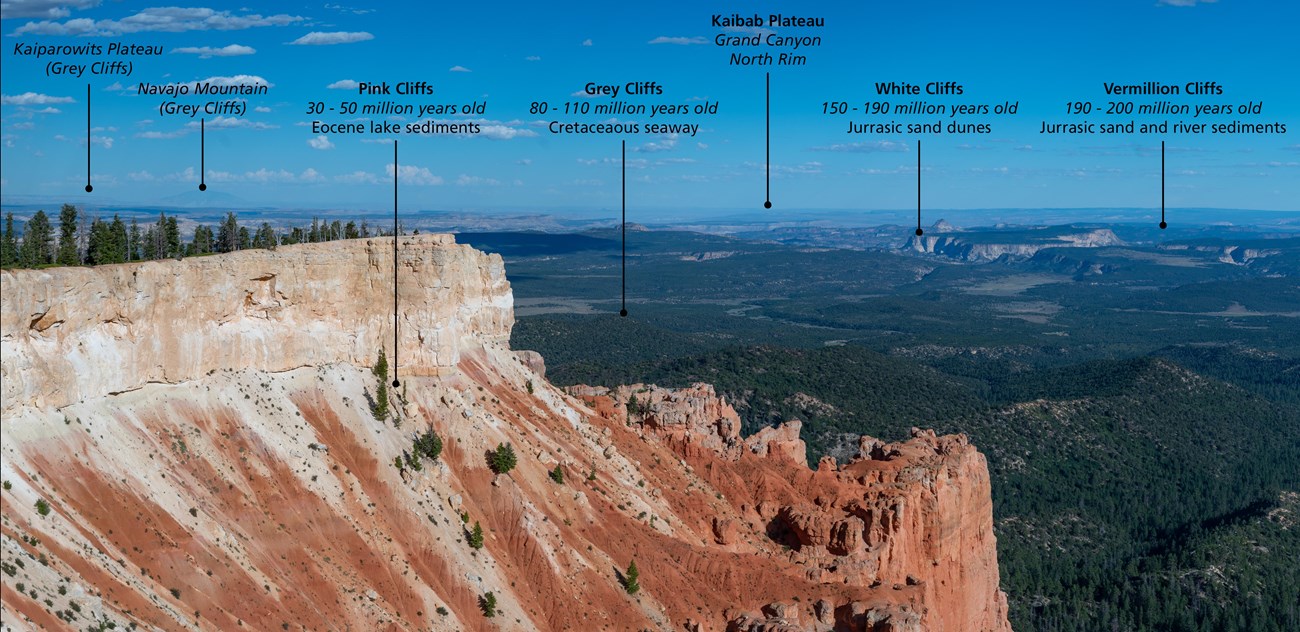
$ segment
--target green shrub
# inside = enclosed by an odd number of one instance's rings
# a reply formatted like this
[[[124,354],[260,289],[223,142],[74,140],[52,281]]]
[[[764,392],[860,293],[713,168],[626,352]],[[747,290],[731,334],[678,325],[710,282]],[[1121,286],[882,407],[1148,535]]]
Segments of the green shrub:
[[[506,442],[498,445],[497,449],[492,454],[490,460],[490,464],[494,472],[498,474],[504,474],[509,472],[514,469],[517,464],[517,458],[512,446]]]
[[[413,451],[418,455],[436,461],[439,457],[443,448],[443,442],[440,436],[433,430],[431,429],[424,434],[419,436],[414,440]]]
[[[484,532],[479,522],[476,521],[468,536],[468,543],[470,547],[476,550],[484,548]]]
[[[42,499],[38,499],[35,504],[35,507],[39,515],[44,516],[48,516],[51,510],[50,506],[46,500]]]
[[[496,616],[497,612],[497,601],[493,592],[489,591],[480,598],[480,606],[485,617],[491,618]]]
[[[634,595],[640,590],[639,581],[639,571],[633,559],[629,565],[627,570],[624,575],[623,585],[627,594]]]
[[[564,484],[564,473],[561,465],[557,464],[555,468],[548,473],[549,477],[557,484]]]

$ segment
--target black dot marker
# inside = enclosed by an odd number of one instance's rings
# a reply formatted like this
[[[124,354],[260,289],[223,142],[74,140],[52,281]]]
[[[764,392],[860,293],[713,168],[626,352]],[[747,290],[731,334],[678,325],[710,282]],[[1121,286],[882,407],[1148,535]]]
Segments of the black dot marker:
[[[1168,224],[1164,221],[1161,221],[1159,225],[1160,229],[1167,229]]]
[[[914,233],[918,236],[922,236],[924,232],[922,228],[917,228]]]
[[[93,186],[89,184],[85,185],[85,190],[88,194],[89,193],[93,191]]]
[[[201,191],[205,191],[208,189],[207,188],[206,184],[202,183],[198,184],[198,189]]]
[[[772,208],[772,203],[769,201],[765,201],[764,204],[764,208],[768,209]]]
[[[392,386],[395,388],[400,387],[400,383],[399,380],[395,379],[392,382]]]
[[[628,313],[629,312],[625,309],[621,309],[620,312],[620,316],[623,317],[627,317]]]

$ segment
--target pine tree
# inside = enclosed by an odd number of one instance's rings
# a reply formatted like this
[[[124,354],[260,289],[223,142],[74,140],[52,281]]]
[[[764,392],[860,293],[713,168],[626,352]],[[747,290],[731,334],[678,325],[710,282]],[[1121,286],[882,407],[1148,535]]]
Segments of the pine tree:
[[[102,222],[98,217],[92,221],[87,241],[86,264],[91,265],[98,265],[108,263],[108,226]]]
[[[443,442],[437,433],[431,429],[426,433],[416,438],[414,445],[414,451],[418,454],[435,461],[439,458],[443,447]]]
[[[375,364],[372,368],[372,373],[377,377],[381,383],[387,383],[388,379],[388,365],[384,349],[381,347],[378,351],[377,359]]]
[[[147,230],[145,243],[146,258],[153,260],[162,259],[168,257],[167,219],[164,213],[160,213],[158,220]]]
[[[108,238],[109,242],[108,250],[111,263],[122,263],[129,260],[128,254],[129,240],[126,226],[119,216],[115,214],[112,221],[108,226],[109,232]]]
[[[158,258],[156,232],[154,226],[150,225],[143,233],[141,245],[141,256],[142,260],[153,260]]]
[[[18,261],[18,246],[16,236],[14,230],[14,221],[12,212],[6,215],[3,235],[0,239],[0,267],[7,268],[14,267]]]
[[[218,228],[216,250],[221,253],[226,253],[235,251],[239,245],[239,228],[237,219],[235,213],[229,212]]]
[[[624,574],[623,584],[626,592],[630,595],[634,595],[640,590],[639,581],[639,571],[634,560],[632,560]]]
[[[212,230],[209,226],[200,225],[195,227],[193,235],[188,250],[188,254],[193,255],[201,255],[213,253],[214,249]]]
[[[165,257],[170,258],[180,258],[183,254],[179,229],[176,216],[166,218],[164,228],[166,243],[166,252]]]
[[[372,413],[376,420],[382,420],[387,418],[389,412],[388,391],[388,365],[383,348],[381,347],[378,353],[378,357],[374,366],[371,371],[378,379],[378,385],[374,404],[372,409]]]
[[[67,266],[80,264],[78,253],[77,232],[77,219],[78,213],[75,206],[68,204],[64,204],[61,209],[60,216],[60,233],[56,263]]]
[[[496,616],[497,612],[497,600],[493,592],[489,591],[480,598],[480,605],[485,617],[491,618]]]
[[[252,248],[252,239],[251,234],[247,227],[240,227],[238,231],[238,250],[246,250]]]
[[[557,484],[564,484],[564,473],[561,465],[557,464],[555,468],[548,473],[549,477]]]
[[[42,211],[37,211],[26,224],[23,234],[22,243],[19,250],[19,262],[22,267],[32,268],[49,264],[53,259],[53,241],[52,228],[48,216]]]
[[[497,449],[492,453],[491,460],[491,468],[498,474],[505,474],[514,469],[517,463],[517,458],[512,446],[506,442],[498,445]]]
[[[268,222],[263,222],[259,228],[253,241],[253,247],[257,248],[274,250],[278,243],[274,228]]]
[[[372,410],[372,414],[376,420],[383,420],[387,418],[389,413],[388,387],[386,382],[380,381],[377,388],[375,400]]]
[[[127,261],[137,261],[142,259],[142,235],[137,220],[132,218],[128,237],[127,250]]]
[[[468,537],[467,542],[472,549],[478,550],[483,548],[485,539],[484,532],[479,522],[476,521]]]

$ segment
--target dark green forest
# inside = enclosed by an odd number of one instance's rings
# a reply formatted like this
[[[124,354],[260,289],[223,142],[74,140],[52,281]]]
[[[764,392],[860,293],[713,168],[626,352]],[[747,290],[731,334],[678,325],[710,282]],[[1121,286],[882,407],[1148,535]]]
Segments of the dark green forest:
[[[335,220],[331,222],[312,221],[311,225],[278,230],[266,221],[254,228],[240,225],[237,215],[231,211],[215,226],[199,224],[190,229],[188,236],[183,234],[177,216],[160,212],[156,220],[142,224],[137,218],[124,219],[117,213],[108,219],[97,216],[93,218],[73,205],[65,204],[61,208],[56,225],[44,211],[36,211],[18,231],[13,213],[6,214],[0,240],[0,268],[39,268],[51,266],[97,265],[198,256],[252,249],[273,249],[280,245],[323,242],[381,235],[365,222]]]
[[[618,261],[599,250],[542,258],[506,258],[517,293],[548,308],[519,318],[511,345],[542,352],[553,383],[684,385],[709,381],[740,412],[746,433],[787,419],[801,419],[811,461],[826,453],[844,459],[855,454],[859,433],[898,441],[914,426],[967,434],[989,460],[1003,589],[1008,593],[1014,629],[1043,631],[1300,631],[1300,528],[1295,521],[1300,478],[1300,286],[1287,273],[1300,258],[1299,239],[1272,239],[1267,247],[1282,253],[1253,267],[1217,262],[1211,249],[1185,250],[1182,259],[1152,264],[1168,250],[1050,249],[1028,259],[970,265],[879,251],[801,251],[702,235],[640,234],[629,266],[631,318],[618,318],[608,297]],[[1042,269],[1042,262],[1083,255],[1108,262],[1103,275],[1066,275]],[[691,261],[681,251],[736,252],[716,261]],[[576,298],[588,300],[595,314],[566,313]],[[582,276],[563,287],[550,279],[564,273]]]

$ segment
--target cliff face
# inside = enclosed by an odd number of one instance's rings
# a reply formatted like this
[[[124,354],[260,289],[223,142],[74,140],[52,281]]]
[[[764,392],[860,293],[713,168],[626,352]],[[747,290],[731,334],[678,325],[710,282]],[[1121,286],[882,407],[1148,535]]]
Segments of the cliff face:
[[[393,393],[393,416],[376,421],[369,407],[379,384],[368,368],[381,344],[391,345],[391,241],[353,241],[200,259],[101,268],[5,273],[3,330],[4,414],[0,434],[3,621],[16,629],[82,629],[105,620],[163,629],[322,629],[1007,630],[1004,596],[1000,593],[984,458],[964,439],[921,432],[896,445],[864,437],[858,459],[808,468],[797,421],[741,439],[739,417],[706,384],[676,391],[645,386],[557,390],[543,380],[541,358],[507,349],[512,300],[500,260],[457,245],[447,235],[403,239],[399,248],[402,388]],[[506,475],[489,470],[486,452],[503,442],[514,446],[520,464]],[[436,461],[415,454],[413,439],[433,429],[445,446]],[[635,559],[642,591],[628,596],[619,575]],[[483,549],[470,548],[466,538],[476,522],[486,532]],[[480,606],[491,591],[500,611],[486,618]]]
[[[382,345],[393,358],[393,242],[384,238],[295,246],[278,251],[255,250],[175,261],[3,273],[2,363],[4,411],[20,406],[61,407],[86,398],[131,390],[152,382],[176,383],[192,380],[216,370],[251,368],[272,371],[342,362],[369,366]],[[513,322],[512,299],[501,259],[455,243],[450,234],[403,237],[399,245],[399,373],[429,374],[455,367],[463,338],[507,339]]]
[[[1005,256],[1016,258],[1029,258],[1046,248],[1059,247],[1097,248],[1124,244],[1110,229],[1098,229],[1082,233],[1060,235],[1053,237],[1039,237],[999,243],[995,242],[996,234],[984,235],[978,241],[959,233],[933,234],[929,232],[921,236],[912,236],[903,248],[918,253],[933,254],[969,262],[990,262]]]
[[[799,439],[800,422],[791,421],[741,439],[739,415],[706,384],[679,390],[637,385],[613,389],[582,387],[568,389],[612,421],[629,424],[666,445],[693,466],[725,499],[733,513],[709,522],[716,544],[735,550],[775,554],[774,543],[799,577],[820,585],[847,585],[867,588],[858,598],[841,604],[779,602],[749,611],[737,608],[731,619],[741,629],[775,629],[817,620],[821,607],[838,615],[833,620],[870,630],[1008,630],[1005,596],[999,589],[989,478],[985,459],[964,436],[936,436],[934,432],[913,429],[910,441],[891,444],[863,435],[857,456],[842,465],[827,456],[812,470],[807,468],[805,443]],[[637,400],[630,414],[626,402]]]

